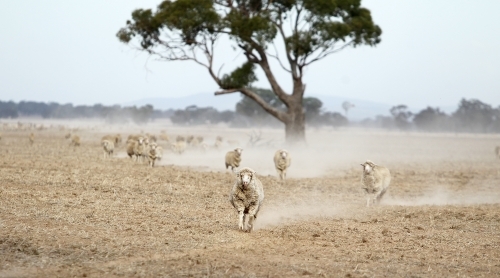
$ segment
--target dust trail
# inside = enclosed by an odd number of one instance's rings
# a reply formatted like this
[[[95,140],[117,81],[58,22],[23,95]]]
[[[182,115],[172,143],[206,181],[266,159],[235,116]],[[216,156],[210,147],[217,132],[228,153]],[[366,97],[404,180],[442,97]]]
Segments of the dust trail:
[[[488,204],[496,204],[500,203],[500,192],[496,192],[490,188],[496,186],[492,183],[465,188],[461,190],[452,190],[448,189],[443,186],[437,186],[432,190],[425,192],[420,196],[407,198],[386,196],[388,197],[383,200],[383,204],[388,205],[411,206],[436,205],[465,205]]]
[[[262,229],[279,225],[285,223],[313,218],[330,217],[336,217],[345,215],[345,207],[340,206],[335,204],[334,200],[316,200],[310,199],[297,204],[265,205],[259,215],[255,228],[258,229]]]

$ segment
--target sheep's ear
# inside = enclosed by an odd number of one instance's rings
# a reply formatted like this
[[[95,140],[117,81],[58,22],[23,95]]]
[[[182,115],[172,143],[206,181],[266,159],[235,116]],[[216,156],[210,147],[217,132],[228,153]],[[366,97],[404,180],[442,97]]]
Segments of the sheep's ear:
[[[363,163],[359,165],[363,166],[361,167],[365,167],[365,164]]]

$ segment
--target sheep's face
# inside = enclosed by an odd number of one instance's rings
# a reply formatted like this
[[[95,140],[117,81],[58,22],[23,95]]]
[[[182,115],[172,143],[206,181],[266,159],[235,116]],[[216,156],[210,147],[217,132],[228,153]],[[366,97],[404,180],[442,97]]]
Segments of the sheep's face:
[[[281,153],[280,153],[282,158],[285,159],[286,159],[287,155],[288,155],[286,151],[281,151]]]
[[[139,137],[138,140],[138,144],[141,145],[144,143],[144,139],[141,137]]]
[[[363,170],[365,174],[370,174],[372,171],[375,165],[374,163],[370,161],[367,161],[364,163],[360,165],[363,167]]]
[[[238,148],[237,149],[236,147],[235,152],[239,154],[237,155],[241,155],[243,150],[244,149]]]
[[[151,149],[154,150],[157,148],[157,144],[155,143],[151,143],[150,146]]]
[[[246,171],[241,171],[237,173],[237,178],[242,182],[240,183],[244,186],[242,187],[245,188],[251,183],[253,176],[255,173],[256,172]]]

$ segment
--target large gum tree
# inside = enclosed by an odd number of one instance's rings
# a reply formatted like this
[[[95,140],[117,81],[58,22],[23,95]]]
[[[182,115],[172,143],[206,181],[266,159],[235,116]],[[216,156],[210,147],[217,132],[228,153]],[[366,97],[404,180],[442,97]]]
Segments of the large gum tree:
[[[139,49],[166,61],[177,61],[182,60],[193,61],[207,70],[220,89],[215,95],[234,93],[239,92],[255,101],[267,112],[285,124],[286,143],[305,142],[305,115],[303,107],[303,98],[306,87],[304,81],[304,69],[312,64],[346,48],[364,45],[374,46],[380,42],[381,30],[373,21],[369,10],[361,6],[361,0],[189,0],[167,1],[160,2],[156,10],[146,9],[138,9],[132,12],[132,19],[126,22],[126,26],[117,33],[119,40],[127,44],[134,40],[140,44]],[[230,72],[220,75],[220,68],[215,70],[215,46],[217,42],[228,43],[240,49],[246,59],[242,65]],[[251,83],[257,80],[255,72],[258,67],[262,70],[273,92],[287,106],[284,111],[270,105],[252,90]],[[275,68],[288,72],[293,89],[287,93],[276,79],[276,69],[271,69],[270,59],[276,59],[279,65]]]

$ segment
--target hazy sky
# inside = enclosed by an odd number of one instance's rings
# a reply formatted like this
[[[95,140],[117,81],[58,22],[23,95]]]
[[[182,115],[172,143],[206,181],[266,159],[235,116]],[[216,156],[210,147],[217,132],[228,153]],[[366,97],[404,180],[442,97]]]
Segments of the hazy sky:
[[[67,1],[59,0],[6,0],[0,2],[0,100],[14,100],[55,101],[60,103],[89,104],[101,103],[106,105],[123,103],[143,98],[180,96],[201,93],[211,94],[218,89],[205,69],[190,62],[163,62],[157,61],[119,42],[115,35],[136,8],[154,8],[161,0]],[[460,0],[437,1],[365,0],[361,4],[371,10],[374,21],[383,29],[382,42],[376,47],[349,48],[312,65],[306,72],[307,94],[332,95],[374,101],[393,105],[406,104],[414,108],[427,106],[456,106],[461,98],[477,98],[496,107],[500,105],[500,1],[488,0],[484,1]],[[241,53],[221,45],[222,57],[230,62],[242,58]],[[281,73],[277,75],[284,88],[291,88],[288,75]],[[269,87],[267,82],[261,73],[257,86]],[[229,71],[231,65],[223,67]]]

